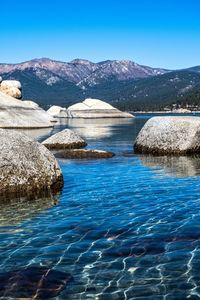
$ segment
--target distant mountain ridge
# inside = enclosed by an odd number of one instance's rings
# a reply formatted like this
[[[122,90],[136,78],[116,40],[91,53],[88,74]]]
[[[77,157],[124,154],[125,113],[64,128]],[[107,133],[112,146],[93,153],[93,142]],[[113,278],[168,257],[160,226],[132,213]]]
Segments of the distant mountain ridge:
[[[127,110],[160,109],[167,105],[182,101],[200,103],[198,92],[200,95],[200,65],[186,69],[176,71],[172,71],[160,68],[153,68],[141,65],[128,60],[109,60],[95,63],[82,59],[76,59],[69,62],[65,62],[53,60],[46,58],[40,58],[17,64],[0,64],[0,75],[5,79],[16,79],[21,81],[23,90],[23,95],[24,99],[31,99],[39,102],[42,106],[47,107],[53,104],[57,105],[66,106],[73,104],[88,97],[93,97],[102,99],[122,109]]]
[[[167,70],[158,68],[153,68],[145,66],[142,66],[131,61],[121,60],[106,61],[95,63],[82,59],[76,59],[69,62],[64,62],[53,60],[46,58],[42,58],[40,59],[35,59],[25,62],[17,64],[0,64],[0,74],[12,72],[16,70],[24,71],[24,70],[32,68],[35,69],[43,69],[51,72],[58,76],[62,77],[64,79],[72,82],[79,85],[80,87],[91,86],[98,84],[104,80],[104,81],[108,80],[113,77],[117,80],[124,80],[128,79],[141,78],[145,77],[158,75],[163,74],[167,72]]]

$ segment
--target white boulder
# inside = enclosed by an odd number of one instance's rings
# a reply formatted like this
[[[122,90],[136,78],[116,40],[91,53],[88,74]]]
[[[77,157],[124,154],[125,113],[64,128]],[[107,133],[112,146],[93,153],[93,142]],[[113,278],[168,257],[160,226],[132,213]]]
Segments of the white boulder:
[[[69,119],[70,118],[134,118],[132,117],[134,116],[129,113],[123,112],[115,108],[109,104],[101,100],[88,98],[89,99],[86,99],[82,102],[72,105],[73,106],[68,107],[67,111]]]
[[[9,96],[1,92],[0,93],[0,128],[39,128],[52,127],[51,118],[42,108],[38,107],[30,107],[30,104],[28,104],[24,101],[19,100]]]
[[[67,109],[59,106],[53,106],[51,107],[47,110],[47,112],[48,114],[53,117],[58,118],[68,118]]]
[[[27,136],[15,130],[10,130],[0,129],[0,171],[0,196],[7,197],[33,196],[34,197],[42,192],[44,194],[53,192],[56,193],[63,186],[63,179],[61,171],[55,158],[45,147]]]
[[[17,99],[21,99],[22,98],[22,94],[21,89],[22,87],[20,82],[16,80],[0,80],[0,92],[4,93],[8,95]]]
[[[146,153],[163,155],[168,154],[183,154],[200,153],[200,117],[180,116],[165,116],[163,117],[154,117],[148,120],[137,136],[134,147],[136,153]]]
[[[21,89],[22,87],[20,81],[14,80],[4,80],[1,82],[1,86],[5,88],[14,88]]]

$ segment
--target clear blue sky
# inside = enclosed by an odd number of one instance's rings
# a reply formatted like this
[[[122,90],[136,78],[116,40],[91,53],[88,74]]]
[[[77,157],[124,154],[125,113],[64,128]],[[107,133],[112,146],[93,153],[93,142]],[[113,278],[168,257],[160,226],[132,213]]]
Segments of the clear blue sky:
[[[141,64],[171,68],[179,68],[200,65],[200,0],[194,0],[105,0],[48,0],[31,0],[12,0],[0,2],[0,62],[6,62],[13,63],[41,57],[47,57],[59,60],[69,61],[75,58],[85,58],[96,62],[109,59],[131,59]]]

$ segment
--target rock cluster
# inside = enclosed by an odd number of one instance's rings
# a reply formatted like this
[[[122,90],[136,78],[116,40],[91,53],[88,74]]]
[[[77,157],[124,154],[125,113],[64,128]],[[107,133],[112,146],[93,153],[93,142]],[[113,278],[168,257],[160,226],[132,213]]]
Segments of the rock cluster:
[[[46,147],[31,139],[27,136],[15,130],[0,129],[0,171],[0,196],[4,196],[15,197],[25,195],[34,195],[42,193],[52,192],[55,193],[60,190],[63,184],[63,179],[61,171],[56,160]]]
[[[178,116],[165,116],[163,117],[154,117],[147,121],[147,122],[141,130],[138,135],[134,146],[135,152],[140,153],[146,153],[162,155],[174,154],[178,155],[182,155],[196,153],[200,153],[200,117]]]
[[[8,95],[17,99],[21,99],[22,98],[22,94],[21,89],[22,87],[20,82],[16,80],[2,80],[2,78],[1,77],[0,84],[0,92],[4,93],[4,94]]]
[[[97,158],[95,159],[104,158],[110,158],[114,156],[114,153],[108,151],[89,149],[79,149],[86,146],[87,144],[77,133],[69,129],[66,129],[62,131],[53,135],[49,138],[45,140],[42,144],[51,150],[54,150],[54,153],[57,158],[78,159],[82,159],[86,158],[88,159]]]

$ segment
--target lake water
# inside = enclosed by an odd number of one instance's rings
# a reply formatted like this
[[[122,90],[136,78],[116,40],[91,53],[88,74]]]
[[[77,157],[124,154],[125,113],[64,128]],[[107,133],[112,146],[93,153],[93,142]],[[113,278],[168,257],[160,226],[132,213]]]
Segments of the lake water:
[[[45,137],[66,127],[74,129],[89,142],[88,148],[111,150],[117,155],[111,159],[93,160],[61,160],[60,164],[63,171],[65,183],[61,196],[57,200],[45,199],[29,202],[24,199],[0,205],[0,299],[67,299],[73,300],[84,299],[104,300],[145,299],[200,299],[200,159],[196,157],[157,157],[133,155],[133,142],[138,132],[150,116],[141,115],[132,120],[70,120],[67,124],[63,121],[53,129],[29,131],[31,135],[41,140]],[[34,283],[37,273],[44,269],[53,271],[51,277],[46,284],[51,291],[32,297],[29,281],[20,284],[28,284],[24,294],[15,285],[16,273],[23,277],[28,273],[33,279],[32,285],[37,285],[36,289],[40,289],[40,283]],[[59,291],[58,274],[66,274],[68,279]],[[5,283],[9,287],[5,291]]]

